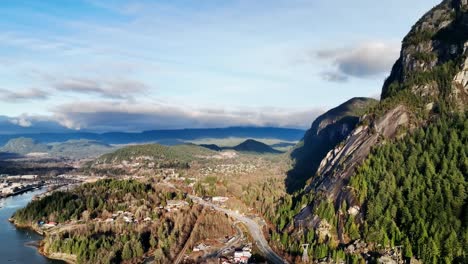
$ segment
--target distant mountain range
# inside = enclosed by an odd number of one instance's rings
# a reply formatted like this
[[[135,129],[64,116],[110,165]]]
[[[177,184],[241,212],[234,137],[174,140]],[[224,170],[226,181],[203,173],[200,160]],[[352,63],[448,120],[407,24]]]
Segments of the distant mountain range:
[[[182,144],[184,140],[192,140],[206,138],[226,138],[230,137],[247,138],[266,138],[277,139],[287,141],[299,141],[304,135],[305,131],[300,129],[281,128],[271,127],[229,127],[227,128],[188,129],[170,130],[160,130],[146,131],[138,133],[117,132],[101,133],[81,132],[69,131],[48,133],[42,132],[38,133],[22,132],[7,134],[0,134],[0,145],[5,145],[9,140],[21,137],[30,138],[37,142],[42,143],[65,142],[71,140],[90,140],[97,141],[108,144],[127,144],[134,143],[157,142],[168,145]],[[0,119],[0,125],[5,124],[5,120]]]
[[[117,148],[104,143],[90,140],[71,140],[64,142],[47,144],[38,142],[33,139],[20,137],[20,138],[11,139],[2,147],[0,147],[0,158],[9,158],[17,156],[32,155],[45,155],[49,157],[72,158],[79,158],[77,159],[95,157],[116,150]]]

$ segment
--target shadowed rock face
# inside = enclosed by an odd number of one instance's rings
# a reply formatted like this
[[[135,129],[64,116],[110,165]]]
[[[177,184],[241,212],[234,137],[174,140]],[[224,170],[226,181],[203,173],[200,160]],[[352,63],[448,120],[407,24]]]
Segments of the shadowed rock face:
[[[317,169],[317,174],[306,187],[305,193],[314,192],[317,198],[295,217],[294,226],[308,227],[317,229],[321,221],[312,213],[314,208],[323,198],[333,202],[337,208],[344,200],[350,206],[361,206],[348,186],[350,177],[354,174],[356,169],[368,156],[373,147],[399,136],[400,127],[411,129],[414,125],[420,125],[427,121],[415,116],[411,109],[415,105],[407,105],[399,99],[398,94],[407,90],[421,99],[425,106],[422,112],[433,113],[435,106],[443,104],[449,106],[450,111],[463,111],[467,109],[468,99],[468,14],[468,0],[446,0],[426,14],[416,24],[405,38],[402,47],[401,56],[395,64],[389,77],[385,82],[382,91],[382,100],[378,107],[383,111],[378,115],[373,113],[361,118],[362,123],[347,134],[341,143],[337,143],[324,157]],[[338,234],[340,242],[344,243],[342,236]],[[392,105],[384,103],[393,100]]]
[[[341,196],[346,192],[343,188],[348,182],[349,177],[354,173],[355,167],[361,163],[368,155],[372,147],[379,143],[379,139],[386,138],[392,138],[396,136],[399,127],[408,123],[409,118],[409,114],[404,106],[400,106],[388,112],[370,126],[360,126],[354,130],[346,140],[344,145],[336,148],[329,152],[319,167],[318,172],[319,177],[315,178],[308,187],[309,191],[313,189],[316,191],[324,191],[328,197],[335,200]],[[354,205],[355,200],[349,200],[347,204]]]
[[[360,125],[349,136],[342,145],[338,146],[329,152],[323,160],[318,169],[317,175],[307,187],[304,192],[314,192],[324,199],[335,201],[335,205],[339,206],[343,200],[351,207],[360,205],[353,192],[347,185],[356,168],[368,155],[373,147],[383,138],[391,138],[396,136],[401,125],[407,124],[410,114],[404,106],[400,106],[388,112],[369,126]],[[294,225],[304,227],[317,228],[321,222],[319,218],[312,213],[315,205],[321,201],[317,198],[314,203],[307,206],[294,218]],[[341,235],[339,234],[341,242],[348,242],[342,240]]]
[[[286,182],[287,190],[291,193],[303,188],[308,180],[312,178],[316,173],[320,163],[327,153],[346,138],[356,126],[360,120],[359,116],[369,107],[376,104],[377,100],[366,98],[354,98],[339,106],[330,110],[316,119],[313,123],[310,129],[306,133],[303,139],[295,148],[291,153],[291,157],[295,163],[293,169],[289,170]]]

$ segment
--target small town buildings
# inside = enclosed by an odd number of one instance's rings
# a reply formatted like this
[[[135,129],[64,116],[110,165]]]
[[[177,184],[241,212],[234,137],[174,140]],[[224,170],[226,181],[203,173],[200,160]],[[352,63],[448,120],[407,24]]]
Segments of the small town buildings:
[[[50,221],[42,225],[43,228],[50,228],[55,227],[59,224],[58,223],[53,221]]]
[[[193,248],[193,252],[205,251],[206,250],[210,248],[211,247],[203,243],[202,243],[198,245]]]
[[[250,251],[238,250],[237,249],[234,253],[234,262],[236,263],[247,264],[252,255]]]

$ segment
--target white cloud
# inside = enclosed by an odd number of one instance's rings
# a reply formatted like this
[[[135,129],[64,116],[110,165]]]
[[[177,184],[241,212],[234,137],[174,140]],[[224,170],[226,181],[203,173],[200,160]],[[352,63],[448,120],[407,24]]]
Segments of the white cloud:
[[[336,72],[330,71],[328,72],[322,72],[322,79],[326,81],[333,82],[341,83],[346,82],[349,80],[348,76],[339,72]]]
[[[16,118],[10,119],[9,121],[13,124],[23,127],[30,127],[32,124],[31,120],[29,120],[27,116],[26,116],[23,115]]]
[[[204,109],[185,106],[178,106],[162,104],[123,102],[90,101],[88,102],[83,102],[64,104],[54,109],[54,118],[64,126],[74,129],[85,129],[99,131],[139,131],[152,129],[175,128],[186,128],[223,127],[243,125],[246,126],[270,126],[307,128],[310,124],[323,110],[319,109],[310,109],[289,111],[285,109],[276,108],[228,109],[216,108]]]
[[[329,62],[334,69],[331,71],[324,72],[322,75],[323,79],[329,81],[346,81],[346,76],[351,77],[366,78],[379,76],[384,73],[388,73],[399,55],[399,44],[379,41],[372,41],[363,43],[350,47],[335,49],[323,49],[316,52],[315,57]]]
[[[69,78],[57,81],[52,84],[55,89],[59,91],[66,92],[71,92],[89,94],[95,94],[102,97],[117,99],[125,99],[132,98],[132,96],[136,94],[140,94],[148,90],[148,87],[143,83],[139,81],[120,79],[110,80],[100,79],[78,78]]]
[[[24,101],[33,100],[43,100],[48,98],[49,97],[49,93],[43,90],[34,88],[30,88],[32,89],[18,90],[20,91],[14,91],[6,89],[0,89],[0,99],[5,101],[12,102]]]

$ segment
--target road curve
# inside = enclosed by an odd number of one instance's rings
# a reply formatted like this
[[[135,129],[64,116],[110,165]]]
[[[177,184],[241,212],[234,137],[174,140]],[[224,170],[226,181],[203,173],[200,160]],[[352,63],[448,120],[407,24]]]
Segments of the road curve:
[[[212,203],[205,201],[198,197],[189,195],[189,197],[196,203],[209,207],[226,214],[245,224],[247,227],[252,237],[255,241],[258,248],[261,252],[267,259],[270,263],[277,264],[283,264],[288,262],[282,258],[272,250],[265,238],[263,234],[262,230],[258,223],[251,219],[242,215],[231,210],[225,209],[218,206]]]
[[[234,241],[231,242],[227,244],[223,247],[210,254],[205,254],[202,258],[202,260],[204,260],[208,258],[214,258],[214,257],[218,258],[222,255],[224,251],[230,248],[236,244],[242,239],[243,239],[243,233],[239,226],[236,224],[241,223],[240,221],[236,221],[233,225],[237,230],[237,234],[235,237]]]

